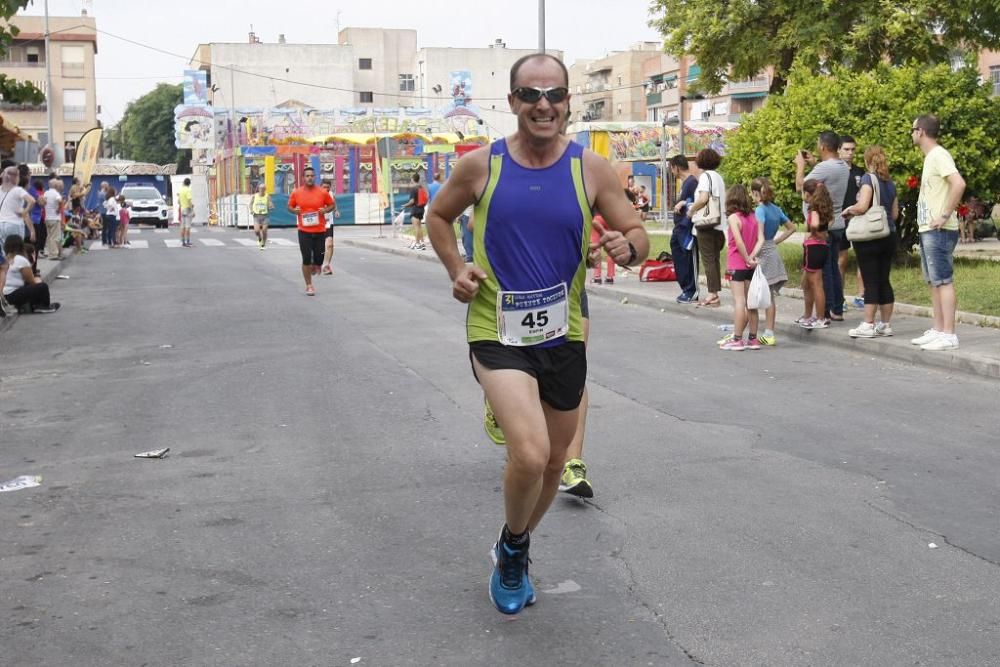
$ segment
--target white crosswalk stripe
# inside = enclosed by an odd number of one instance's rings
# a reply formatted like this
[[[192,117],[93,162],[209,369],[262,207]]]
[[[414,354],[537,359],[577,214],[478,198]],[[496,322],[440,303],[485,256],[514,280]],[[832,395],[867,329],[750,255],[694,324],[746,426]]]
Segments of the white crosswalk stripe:
[[[129,240],[129,245],[125,247],[131,249],[146,249],[149,247],[149,243],[147,240],[139,239]]]
[[[168,248],[178,248],[182,247],[182,242],[178,239],[164,239],[164,242]]]
[[[161,234],[166,234],[170,233],[170,229],[153,229],[154,233]]]
[[[211,238],[207,238],[203,239],[199,239],[200,243],[206,246],[225,246],[224,242],[220,240]]]
[[[88,247],[88,250],[102,250],[106,249],[102,242],[98,241],[92,241]]]
[[[126,248],[131,249],[181,248],[183,242],[177,238],[169,238],[157,237],[150,240],[133,236],[130,230],[130,245]],[[246,248],[255,248],[259,246],[256,239],[241,236],[223,239],[208,237],[197,239],[199,245],[209,247],[231,247],[236,246]],[[268,246],[272,248],[280,248],[285,249],[299,246],[294,240],[280,237],[273,237],[268,240]],[[87,247],[91,250],[103,250],[108,249],[98,240],[90,241]]]
[[[235,242],[243,246],[250,247],[254,247],[258,246],[258,242],[255,239],[237,238],[232,240],[236,241]]]
[[[297,246],[297,243],[288,239],[277,237],[279,238],[274,238],[268,239],[269,243],[275,245],[279,246],[292,247]]]

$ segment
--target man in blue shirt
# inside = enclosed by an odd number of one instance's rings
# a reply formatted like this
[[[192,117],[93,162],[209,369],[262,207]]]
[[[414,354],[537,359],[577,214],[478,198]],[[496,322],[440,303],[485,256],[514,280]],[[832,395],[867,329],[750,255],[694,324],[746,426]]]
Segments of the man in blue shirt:
[[[442,186],[442,177],[440,173],[437,173],[434,177],[432,182],[429,183],[427,187],[428,191],[428,205],[432,202]]]
[[[692,235],[693,224],[688,214],[688,207],[694,201],[698,180],[696,176],[691,174],[691,166],[684,155],[676,155],[669,160],[669,168],[673,176],[682,183],[680,194],[674,209],[674,225],[671,237],[671,248],[677,280],[682,292],[676,299],[677,303],[686,304],[696,303],[698,294],[697,271],[695,263],[696,251],[696,238]]]

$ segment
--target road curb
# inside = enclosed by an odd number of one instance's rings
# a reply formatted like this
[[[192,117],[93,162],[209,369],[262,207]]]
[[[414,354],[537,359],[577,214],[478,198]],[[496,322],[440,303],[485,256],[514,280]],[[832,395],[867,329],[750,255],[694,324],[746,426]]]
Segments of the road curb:
[[[1000,379],[1000,361],[967,352],[943,352],[929,353],[911,345],[899,343],[897,339],[851,339],[845,329],[805,330],[795,324],[776,322],[776,332],[793,339],[805,341],[821,337],[823,343],[862,354],[886,358],[948,371],[955,371],[992,379]],[[588,285],[588,293],[599,298],[610,299],[634,305],[678,313],[719,324],[731,322],[731,308],[707,309],[676,303],[673,298],[648,294],[638,294],[612,286]],[[410,250],[404,247],[394,248],[361,239],[343,239],[343,244],[440,264],[436,255],[430,250],[423,252]],[[912,316],[929,316],[929,308],[896,303],[896,313]],[[1000,327],[1000,318],[965,313],[975,319],[962,323],[983,326],[980,322],[984,319],[998,321],[994,326]],[[782,289],[782,295],[801,299],[801,289]]]
[[[818,335],[825,344],[863,354],[932,367],[943,370],[956,371],[992,379],[1000,379],[1000,361],[967,352],[962,353],[936,352],[931,354],[912,345],[905,345],[885,339],[854,339],[849,336],[846,329],[806,330],[794,324],[778,321],[775,325],[776,332],[799,341],[813,341]],[[673,299],[649,295],[639,295],[613,287],[588,285],[588,294],[599,298],[612,299],[621,303],[623,299],[627,299],[626,303],[668,311],[720,324],[732,323],[731,308],[706,309],[676,303]]]

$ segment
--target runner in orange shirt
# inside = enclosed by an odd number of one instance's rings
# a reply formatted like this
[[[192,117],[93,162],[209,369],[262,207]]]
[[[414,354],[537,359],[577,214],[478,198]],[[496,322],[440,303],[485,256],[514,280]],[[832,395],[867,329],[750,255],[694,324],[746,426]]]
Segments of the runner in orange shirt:
[[[326,229],[326,215],[335,209],[335,203],[329,191],[315,185],[315,173],[312,167],[306,167],[303,173],[306,184],[295,189],[289,198],[288,210],[297,216],[298,239],[302,258],[302,272],[306,286],[306,295],[315,296],[315,290],[312,281],[312,275],[319,275],[324,256]]]

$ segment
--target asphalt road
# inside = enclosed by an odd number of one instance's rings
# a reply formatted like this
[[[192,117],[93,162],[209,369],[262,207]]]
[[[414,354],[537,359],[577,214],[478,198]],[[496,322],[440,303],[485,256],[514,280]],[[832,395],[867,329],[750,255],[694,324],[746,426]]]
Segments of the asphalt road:
[[[232,241],[247,235],[221,232],[221,244],[182,249],[155,242],[132,250],[96,252],[68,263],[53,292],[64,308],[54,315],[22,317],[0,337],[0,478],[42,474],[42,486],[0,494],[1,664],[10,665],[979,665],[1000,664],[1000,554],[996,383],[793,341],[760,352],[731,355],[716,351],[710,323],[592,298],[591,411],[585,455],[597,493],[592,503],[561,496],[533,538],[532,557],[539,603],[514,619],[495,613],[487,597],[488,551],[502,520],[500,480],[504,454],[481,431],[481,395],[469,369],[461,307],[438,265],[355,248],[337,248],[335,276],[321,278],[315,299],[303,295],[295,247],[252,248]],[[134,453],[170,446],[164,460],[136,460]]]

